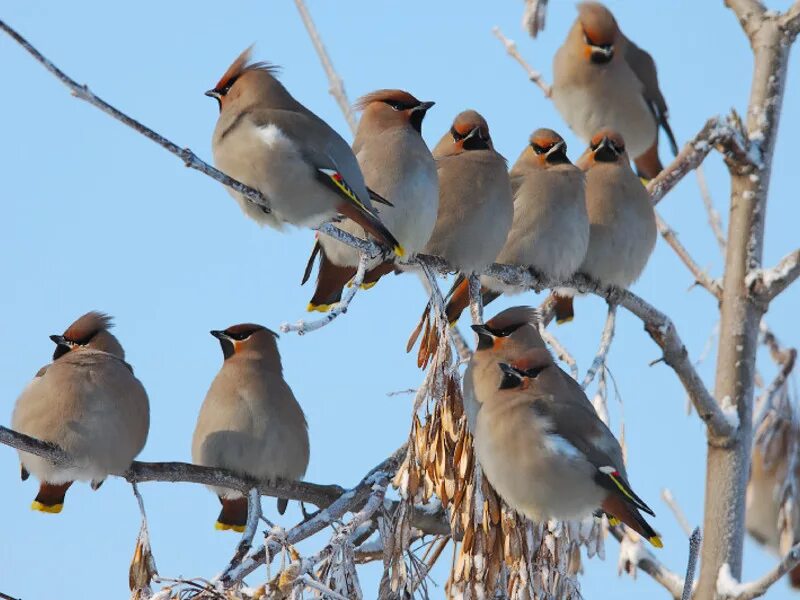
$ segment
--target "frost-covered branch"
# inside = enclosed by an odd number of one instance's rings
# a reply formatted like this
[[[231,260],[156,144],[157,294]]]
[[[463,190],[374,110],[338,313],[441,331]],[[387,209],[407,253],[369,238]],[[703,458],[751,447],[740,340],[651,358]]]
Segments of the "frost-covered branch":
[[[306,6],[304,0],[294,0],[302,20],[321,62],[329,83],[329,92],[335,99],[341,110],[352,133],[355,134],[357,127],[357,121],[345,91],[343,82],[336,71]]]
[[[688,251],[678,239],[673,229],[656,213],[656,223],[659,231],[663,238],[673,249],[695,278],[695,282],[707,290],[718,299],[721,297],[721,287],[718,281],[710,276],[708,272],[697,264],[691,256]]]
[[[691,534],[689,542],[689,554],[686,573],[681,600],[691,600],[693,589],[693,583],[702,540],[702,534],[700,528],[696,527]]]
[[[575,359],[560,342],[546,327],[545,323],[539,322],[539,331],[542,338],[553,350],[558,358],[567,365],[573,378],[577,380],[579,376],[579,371],[577,363]]]
[[[684,583],[683,578],[666,568],[642,543],[641,538],[634,540],[625,533],[625,529],[621,527],[612,527],[608,530],[620,543],[619,569],[634,573],[637,568],[645,572],[668,591],[675,600],[681,600]]]
[[[583,380],[581,385],[584,390],[590,385],[597,373],[598,369],[605,368],[608,353],[614,336],[616,317],[616,310],[617,308],[615,304],[609,303],[607,316],[597,353]]]
[[[544,30],[546,17],[547,6],[548,0],[525,0],[525,8],[523,13],[522,22],[523,29],[527,31],[532,38],[537,37],[538,33]]]
[[[127,125],[150,139],[181,159],[186,166],[199,171],[242,194],[249,200],[260,207],[266,213],[270,212],[270,201],[258,191],[228,176],[200,159],[188,148],[181,148],[176,144],[112,106],[94,94],[85,84],[81,85],[68,76],[45,57],[23,37],[6,23],[0,19],[0,29],[4,31],[25,49],[42,65],[65,85],[69,88],[74,96],[91,104],[117,120]]]
[[[259,521],[262,515],[259,489],[253,488],[248,492],[248,509],[245,530],[228,565],[220,576],[220,580],[229,581],[232,572],[240,566],[242,561],[250,550],[256,533]]]
[[[729,565],[725,563],[720,570],[717,579],[717,599],[722,600],[752,600],[766,594],[770,587],[800,563],[800,543],[794,545],[774,568],[758,580],[743,584],[738,582],[732,575]]]
[[[671,510],[681,528],[689,538],[692,534],[692,530],[686,517],[684,512],[676,500],[671,491],[667,488],[663,488],[661,495],[664,501]]]
[[[796,0],[794,3],[781,18],[781,26],[791,42],[800,32],[800,0]]]
[[[800,249],[796,249],[781,259],[777,265],[769,269],[759,269],[753,272],[749,280],[750,288],[757,297],[759,301],[767,304],[794,282],[800,275]]]
[[[530,66],[520,54],[518,50],[515,42],[507,38],[502,32],[499,27],[493,27],[492,32],[503,44],[508,54],[518,63],[519,63],[526,72],[530,81],[539,87],[547,98],[551,96],[551,87],[543,78],[541,74]]]

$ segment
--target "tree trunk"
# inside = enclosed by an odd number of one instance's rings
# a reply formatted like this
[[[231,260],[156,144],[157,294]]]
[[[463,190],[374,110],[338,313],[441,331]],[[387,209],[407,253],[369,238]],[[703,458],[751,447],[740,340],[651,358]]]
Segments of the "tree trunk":
[[[747,170],[730,163],[732,179],[730,215],[721,307],[720,333],[715,386],[716,400],[725,406],[729,400],[737,407],[739,430],[728,440],[708,440],[704,533],[701,574],[695,598],[713,600],[719,568],[727,562],[734,577],[741,578],[746,485],[748,480],[752,437],[752,418],[755,364],[760,320],[765,308],[753,302],[748,287],[747,274],[761,266],[765,216],[773,151],[782,102],[789,47],[775,17],[764,16],[762,22],[750,35],[754,56],[753,78],[746,127],[753,153],[760,156],[760,168]]]

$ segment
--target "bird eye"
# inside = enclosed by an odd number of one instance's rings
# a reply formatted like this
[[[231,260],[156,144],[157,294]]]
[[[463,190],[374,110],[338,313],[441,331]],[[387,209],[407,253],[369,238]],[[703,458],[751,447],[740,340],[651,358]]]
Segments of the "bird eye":
[[[534,367],[524,371],[524,375],[529,378],[536,378],[544,369],[544,367]]]
[[[223,87],[217,90],[221,96],[225,96],[230,90],[237,80],[239,76],[235,76],[228,80]]]
[[[531,146],[534,151],[537,155],[541,155],[546,153],[547,149],[535,143],[531,143]]]
[[[522,382],[522,378],[512,373],[504,372],[503,377],[501,381],[498,389],[511,389],[516,388],[521,386]]]
[[[234,333],[228,333],[228,336],[233,339],[237,341],[243,341],[248,338],[250,337],[251,333],[249,332],[238,332]]]
[[[451,137],[452,135],[453,140],[457,142],[463,139],[464,139],[465,136],[459,133],[455,128],[456,127],[451,127],[450,131]]]
[[[519,324],[514,324],[501,329],[491,328],[486,328],[490,333],[496,337],[506,337],[510,335],[525,324],[523,323],[517,323]]]

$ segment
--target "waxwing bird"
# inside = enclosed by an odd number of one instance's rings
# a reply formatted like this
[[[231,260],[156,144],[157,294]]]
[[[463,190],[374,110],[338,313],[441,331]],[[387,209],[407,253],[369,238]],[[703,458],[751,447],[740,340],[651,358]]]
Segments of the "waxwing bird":
[[[537,521],[553,518],[570,519],[602,512],[608,514],[612,524],[620,520],[645,537],[656,547],[663,546],[659,536],[642,517],[640,510],[653,515],[653,511],[634,493],[629,484],[619,443],[601,420],[579,386],[555,364],[531,321],[517,322],[522,319],[529,319],[533,310],[516,306],[493,323],[475,326],[480,341],[470,366],[469,378],[465,375],[465,407],[473,436],[474,450],[487,478],[502,498],[514,509]],[[509,362],[497,361],[501,356],[514,356]],[[468,391],[474,401],[470,408],[467,404]]]
[[[220,114],[212,139],[212,148],[216,166],[233,178],[259,191],[268,199],[271,212],[267,212],[237,192],[229,190],[245,213],[260,224],[280,229],[284,223],[314,228],[339,215],[351,218],[379,241],[400,255],[404,253],[397,241],[379,220],[355,157],[346,142],[326,123],[292,97],[276,77],[277,68],[266,63],[250,63],[249,47],[231,65],[214,88],[205,93],[219,102]]]
[[[63,507],[65,494],[74,481],[90,481],[93,489],[98,489],[108,475],[124,473],[145,445],[149,427],[149,406],[147,394],[125,359],[124,351],[115,336],[110,333],[111,316],[93,311],[84,315],[69,326],[63,334],[49,336],[56,345],[52,363],[42,368],[17,399],[11,425],[17,431],[60,447],[74,460],[70,466],[59,466],[43,458],[24,452],[19,453],[23,481],[32,473],[40,480],[39,492],[32,505],[32,509],[48,513],[59,513]]]
[[[199,414],[192,442],[192,457],[195,464],[228,469],[242,475],[260,480],[299,480],[305,473],[309,459],[309,441],[305,416],[283,376],[281,360],[276,341],[277,334],[258,324],[238,324],[221,331],[210,332],[220,343],[224,357],[223,365],[210,386]],[[222,508],[216,523],[216,529],[243,531],[247,518],[248,498],[235,490],[209,486],[221,502]],[[279,498],[278,507],[281,514],[285,511],[287,501]]]
[[[608,127],[619,131],[627,142],[630,156],[634,158],[639,174],[648,180],[654,177],[663,169],[658,156],[658,127],[663,128],[669,140],[673,154],[679,151],[669,124],[667,105],[659,87],[655,63],[649,54],[637,46],[622,33],[612,13],[602,4],[595,2],[583,2],[578,5],[579,14],[565,41],[554,57],[554,80],[552,90],[552,99],[562,116],[576,134],[588,142],[599,128]]]
[[[787,479],[787,474],[792,458],[789,448],[789,428],[780,428],[776,433],[768,454],[764,452],[759,444],[754,445],[751,460],[750,476],[746,493],[746,527],[748,532],[754,539],[774,553],[782,556],[788,553],[791,547],[800,540],[800,504],[796,498],[793,504],[782,505],[782,488]],[[800,567],[796,567],[789,572],[791,585],[795,588],[800,588]],[[790,525],[785,533],[781,532],[779,525],[782,519],[787,519]],[[800,477],[800,468],[795,467],[795,477]],[[786,512],[781,514],[783,508]]]
[[[615,131],[604,129],[594,135],[589,146],[576,164],[586,172],[586,200],[590,226],[589,245],[585,258],[578,271],[598,281],[605,286],[628,287],[637,280],[643,271],[655,245],[657,234],[655,214],[649,195],[639,179],[631,169],[622,136]],[[556,315],[559,322],[570,320],[573,315],[571,296],[563,296],[556,304]]]
[[[371,93],[361,98],[356,104],[357,109],[364,110],[352,146],[367,185],[382,197],[391,199],[392,205],[381,207],[381,221],[405,249],[405,259],[410,258],[423,249],[430,238],[436,221],[439,203],[437,174],[434,160],[421,135],[422,122],[427,111],[435,103],[420,101],[408,92],[394,89],[383,89]],[[325,311],[341,298],[343,288],[355,275],[360,253],[355,249],[321,233],[316,242],[303,281],[307,281],[315,255],[319,257],[319,268],[315,292],[308,306],[309,310]],[[364,287],[371,287],[384,275],[395,270],[395,261],[392,257],[385,260],[375,259],[368,267],[363,283]],[[363,227],[347,219],[339,227],[361,238],[366,237]]]
[[[551,129],[538,129],[530,135],[529,142],[510,171],[511,184],[514,201],[513,222],[505,244],[496,258],[496,263],[523,266],[547,279],[560,281],[568,279],[575,273],[585,257],[589,239],[589,224],[585,200],[584,173],[570,162],[566,153],[567,147],[562,137]],[[454,286],[446,310],[449,323],[454,323],[469,303],[469,283],[462,275]],[[512,294],[523,291],[484,275],[481,279],[483,303],[488,304],[503,293]]]
[[[506,242],[513,221],[514,203],[505,159],[494,150],[487,123],[481,115],[473,110],[466,110],[457,115],[448,133],[443,136],[433,151],[439,179],[439,208],[435,228],[423,252],[445,259],[450,266],[464,275],[481,272],[494,261]],[[427,306],[419,323],[411,335],[406,348],[410,351],[420,333],[425,329],[417,361],[421,367],[426,364],[435,350],[436,341],[428,335],[436,330],[429,327],[429,312]]]

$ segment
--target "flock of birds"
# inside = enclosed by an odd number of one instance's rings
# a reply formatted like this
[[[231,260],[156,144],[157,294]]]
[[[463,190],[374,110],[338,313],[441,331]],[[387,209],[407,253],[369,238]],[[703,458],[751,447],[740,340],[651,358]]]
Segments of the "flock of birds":
[[[279,229],[285,224],[312,228],[337,218],[342,229],[358,237],[375,239],[386,251],[370,261],[362,285],[371,287],[386,273],[410,269],[409,260],[419,253],[440,256],[460,275],[448,299],[447,316],[454,322],[469,301],[467,276],[480,273],[493,262],[524,266],[552,281],[565,281],[578,271],[607,286],[627,287],[641,275],[657,235],[654,210],[640,178],[653,178],[662,169],[657,150],[659,126],[665,130],[676,151],[652,58],[622,34],[613,15],[598,2],[580,3],[579,15],[555,58],[552,98],[570,127],[590,145],[574,165],[569,159],[564,139],[552,129],[537,129],[509,172],[504,158],[495,151],[486,120],[474,110],[461,111],[431,153],[420,134],[426,111],[433,105],[401,90],[377,90],[357,103],[363,113],[352,148],[327,124],[298,102],[276,78],[272,65],[250,62],[249,49],[238,57],[208,94],[219,102],[220,114],[213,136],[214,163],[226,174],[258,191],[269,201],[269,211],[229,189],[249,218]],[[464,402],[476,455],[488,480],[509,505],[535,520],[606,514],[612,522],[622,521],[660,548],[660,538],[640,514],[653,512],[630,488],[620,446],[575,381],[555,365],[538,331],[535,310],[516,306],[473,328],[480,338],[464,378]],[[18,398],[11,423],[15,430],[58,446],[74,459],[68,466],[20,451],[22,479],[34,474],[41,483],[32,508],[53,514],[61,511],[67,490],[76,481],[89,481],[96,490],[108,475],[124,472],[144,446],[149,428],[148,398],[113,333],[109,316],[89,311],[52,339],[56,346],[52,362],[40,370]],[[310,456],[305,415],[284,378],[275,333],[258,324],[239,324],[211,334],[218,339],[225,359],[201,407],[192,443],[192,461],[264,480],[302,478]],[[318,259],[318,277],[308,309],[324,311],[341,299],[343,287],[353,279],[360,259],[357,249],[319,233],[303,279],[305,283]],[[247,497],[232,489],[213,488],[222,505],[216,528],[243,531],[247,515]],[[483,302],[519,290],[482,275]],[[572,290],[557,288],[557,319],[572,318]]]

